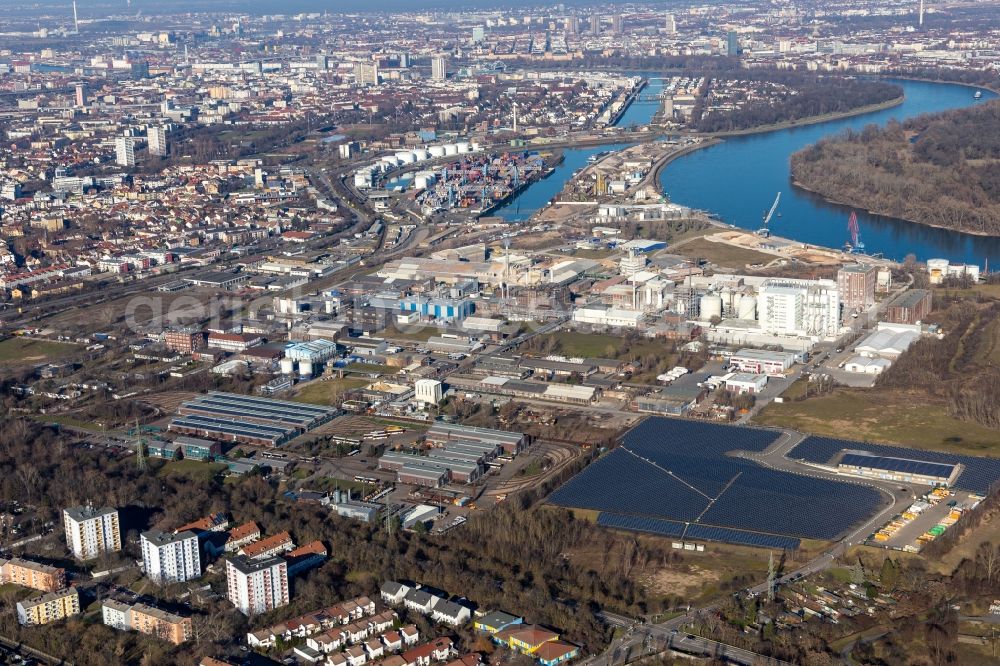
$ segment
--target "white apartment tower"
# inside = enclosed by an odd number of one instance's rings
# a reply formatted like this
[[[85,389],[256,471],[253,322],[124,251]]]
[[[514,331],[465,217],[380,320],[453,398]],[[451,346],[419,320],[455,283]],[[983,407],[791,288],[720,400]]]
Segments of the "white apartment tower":
[[[166,533],[159,530],[151,530],[141,534],[141,544],[145,573],[153,581],[162,584],[187,581],[197,578],[201,575],[201,567],[198,538],[194,532],[189,530],[175,534]]]
[[[135,156],[135,139],[132,137],[117,137],[115,142],[116,156],[116,163],[121,166],[134,167],[136,163]]]
[[[432,80],[445,81],[447,78],[448,57],[444,55],[435,55],[432,59]]]
[[[118,513],[116,509],[108,507],[96,508],[88,506],[64,508],[63,518],[67,547],[78,560],[88,560],[98,557],[103,553],[121,551],[121,543]]]
[[[147,133],[148,149],[150,155],[159,156],[166,156],[168,151],[165,127],[160,126],[148,127]]]
[[[271,557],[260,560],[253,560],[241,555],[228,560],[226,564],[227,582],[227,597],[239,611],[248,616],[264,613],[289,603],[289,593],[287,564],[285,560],[279,557]]]

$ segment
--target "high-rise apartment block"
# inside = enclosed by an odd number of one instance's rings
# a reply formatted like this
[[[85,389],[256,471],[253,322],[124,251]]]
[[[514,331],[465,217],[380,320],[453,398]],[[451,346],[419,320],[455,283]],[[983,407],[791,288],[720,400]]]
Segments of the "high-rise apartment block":
[[[432,79],[441,81],[446,80],[447,76],[448,58],[444,55],[435,55],[432,59]]]
[[[64,508],[63,520],[67,546],[77,560],[89,560],[108,552],[117,552],[121,550],[121,539],[118,513],[116,509],[109,507],[96,508],[88,506]]]
[[[115,142],[116,158],[116,163],[121,166],[134,167],[136,163],[135,154],[135,139],[132,137],[117,137]]]
[[[289,593],[287,564],[285,560],[279,557],[269,557],[264,559],[254,560],[239,554],[226,562],[227,581],[227,597],[239,611],[247,615],[252,615],[266,612],[289,603]]]
[[[141,534],[140,540],[145,572],[150,579],[161,584],[183,582],[197,578],[201,575],[201,567],[198,537],[193,531],[185,531],[175,534],[166,533],[159,530],[150,530]]]

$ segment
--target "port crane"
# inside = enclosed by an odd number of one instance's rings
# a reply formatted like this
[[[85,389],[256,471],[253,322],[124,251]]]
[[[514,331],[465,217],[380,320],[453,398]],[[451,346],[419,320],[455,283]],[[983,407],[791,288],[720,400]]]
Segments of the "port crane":
[[[856,211],[852,211],[848,224],[848,229],[850,236],[850,240],[846,245],[845,249],[850,252],[859,253],[863,253],[865,249],[865,245],[861,238],[859,225]]]
[[[756,231],[757,235],[761,236],[766,238],[770,236],[770,231],[768,226],[777,209],[780,200],[781,192],[779,191],[770,209],[763,217],[762,227]]]

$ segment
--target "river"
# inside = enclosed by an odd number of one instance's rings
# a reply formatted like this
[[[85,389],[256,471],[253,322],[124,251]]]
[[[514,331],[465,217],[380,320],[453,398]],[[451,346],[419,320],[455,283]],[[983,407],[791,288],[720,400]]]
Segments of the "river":
[[[803,147],[848,128],[859,129],[870,123],[884,124],[891,119],[901,120],[924,113],[935,112],[974,104],[973,89],[960,85],[899,80],[906,94],[903,104],[889,109],[818,124],[726,139],[721,143],[688,154],[672,162],[662,172],[661,185],[672,201],[714,213],[723,221],[747,229],[758,229],[762,216],[780,190],[781,204],[770,226],[777,236],[840,249],[848,239],[847,222],[851,209],[828,203],[812,194],[791,186],[789,166],[790,155]],[[1000,266],[1000,238],[981,237],[858,212],[862,238],[869,253],[882,253],[885,257],[900,260],[911,253],[921,260],[937,257],[983,265],[987,259]],[[529,187],[495,214],[511,221],[524,221],[554,197],[576,170],[586,165],[587,157],[602,151],[621,149],[621,145],[565,150],[565,160],[550,177]],[[624,126],[648,123],[659,107],[657,102],[634,102],[616,124]],[[658,94],[664,82],[648,73],[651,78],[645,94]],[[982,100],[996,98],[995,94],[984,90]]]
[[[974,103],[973,89],[960,85],[911,81],[897,81],[905,89],[905,101],[897,107],[862,115],[807,126],[733,138],[675,160],[662,172],[661,185],[670,199],[681,204],[713,212],[726,222],[747,229],[756,229],[778,191],[782,192],[778,213],[770,225],[774,235],[838,249],[849,239],[847,228],[850,208],[827,203],[817,196],[791,186],[789,160],[791,154],[820,139],[850,128],[858,130],[871,123],[884,124],[891,119],[903,120],[920,114],[967,106]],[[982,265],[987,258],[994,264],[1000,260],[1000,239],[981,237],[869,214],[858,210],[861,238],[868,253],[883,253],[884,257],[901,260],[911,253],[921,260],[935,257]],[[982,100],[991,99],[997,95],[984,90]]]

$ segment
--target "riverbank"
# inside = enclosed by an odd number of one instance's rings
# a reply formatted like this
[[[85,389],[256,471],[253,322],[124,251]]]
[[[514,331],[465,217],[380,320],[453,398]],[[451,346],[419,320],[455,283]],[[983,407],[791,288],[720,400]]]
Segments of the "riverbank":
[[[802,127],[844,119],[890,109],[902,105],[905,100],[905,95],[900,95],[899,97],[876,104],[867,105],[844,111],[825,114],[750,128],[742,130],[697,134],[698,136],[715,137],[720,138],[746,136]]]
[[[807,186],[796,179],[792,176],[791,183],[794,188],[804,191],[820,199],[825,203],[863,211],[868,214],[887,220],[918,225],[925,227],[964,234],[984,238],[999,238],[998,234],[993,234],[945,226],[916,220],[885,213],[870,209],[863,205],[833,198]]]

